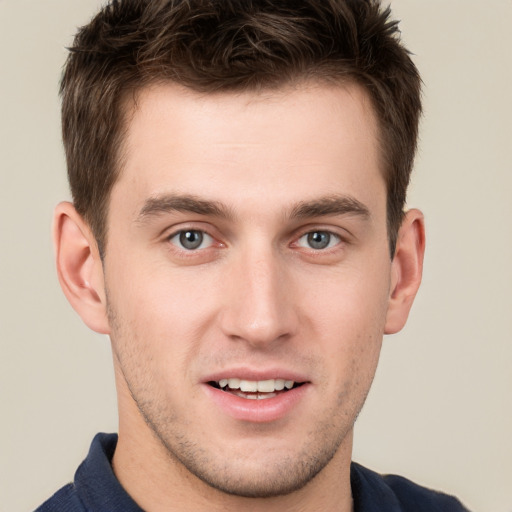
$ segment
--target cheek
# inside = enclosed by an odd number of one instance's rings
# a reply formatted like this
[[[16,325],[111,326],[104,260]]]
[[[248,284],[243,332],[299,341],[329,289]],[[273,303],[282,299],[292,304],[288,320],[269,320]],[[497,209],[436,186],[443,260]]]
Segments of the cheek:
[[[363,337],[366,332],[383,331],[388,307],[390,279],[390,266],[381,265],[382,268],[373,268],[369,265],[362,265],[357,268],[350,266],[310,276],[300,294],[304,298],[303,311],[314,311],[313,317],[320,331],[327,332],[337,331],[341,337],[348,337],[352,339]]]
[[[191,358],[206,330],[214,320],[215,316],[214,308],[216,303],[214,276],[206,274],[199,277],[186,272],[171,272],[168,265],[157,264],[149,265],[145,262],[123,260],[106,274],[106,285],[115,295],[109,294],[110,309],[115,312],[117,325],[113,336],[115,344],[127,351],[145,352],[153,367],[160,367],[163,372],[168,372],[169,368],[184,365]],[[129,268],[138,270],[133,272],[126,271]]]
[[[359,272],[355,269],[339,272],[330,276],[323,281],[323,286],[315,286],[316,291],[305,295],[310,298],[302,310],[310,312],[311,327],[314,331],[311,336],[321,344],[322,357],[331,368],[329,374],[336,376],[338,387],[355,386],[360,390],[370,386],[374,374],[380,352],[388,304],[389,276],[385,269],[369,271],[367,266],[365,272]]]

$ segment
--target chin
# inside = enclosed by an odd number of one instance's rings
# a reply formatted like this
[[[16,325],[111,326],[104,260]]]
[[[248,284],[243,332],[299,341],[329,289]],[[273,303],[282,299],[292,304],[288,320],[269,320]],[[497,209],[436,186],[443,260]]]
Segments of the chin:
[[[307,463],[292,464],[287,461],[280,461],[271,469],[261,467],[258,471],[246,470],[243,475],[238,472],[228,470],[224,472],[213,474],[204,470],[196,471],[196,476],[209,486],[225,494],[241,497],[252,498],[267,498],[288,495],[306,486],[326,465],[319,461],[315,466]]]
[[[231,451],[227,449],[215,451],[204,447],[200,448],[190,443],[180,443],[178,451],[167,446],[168,454],[190,473],[210,487],[228,495],[251,498],[267,498],[288,495],[305,487],[332,461],[346,437],[342,432],[335,436],[331,430],[329,437],[326,432],[316,432],[301,446],[295,446],[280,452],[279,448],[266,447],[263,440],[254,451],[242,454],[236,450]],[[330,438],[330,442],[325,442]]]

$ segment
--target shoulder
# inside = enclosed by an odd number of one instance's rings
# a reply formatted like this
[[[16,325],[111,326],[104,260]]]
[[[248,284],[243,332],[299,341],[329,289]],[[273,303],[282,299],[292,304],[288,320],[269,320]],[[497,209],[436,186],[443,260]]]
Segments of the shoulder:
[[[388,511],[393,512],[469,512],[458,499],[449,495],[423,487],[405,478],[395,475],[381,475],[357,464],[353,463],[351,471],[352,488],[355,501],[361,504],[360,508],[355,508],[356,512]]]
[[[405,510],[425,511],[454,512],[468,512],[458,499],[452,496],[420,486],[403,477],[395,475],[386,475],[382,477],[384,481],[393,491],[399,500]]]
[[[63,487],[34,512],[89,512],[93,511],[124,512],[143,512],[123,488],[117,479],[112,469],[111,462],[118,438],[116,434],[107,434],[101,433],[96,435],[92,442],[87,456],[77,469],[73,482]]]
[[[51,497],[35,510],[35,512],[83,512],[86,510],[79,498],[74,485],[70,483],[59,490]]]

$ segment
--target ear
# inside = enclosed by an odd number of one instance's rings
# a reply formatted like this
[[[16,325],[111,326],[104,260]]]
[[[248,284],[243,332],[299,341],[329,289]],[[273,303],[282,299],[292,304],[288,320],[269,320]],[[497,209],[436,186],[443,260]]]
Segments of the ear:
[[[406,322],[413,302],[421,282],[425,247],[425,238],[424,219],[423,214],[418,210],[414,209],[407,212],[399,230],[395,255],[391,267],[391,287],[385,329],[385,334],[393,334],[401,330]]]
[[[99,333],[106,334],[110,332],[108,321],[102,263],[95,238],[89,226],[77,212],[72,204],[68,202],[64,202],[55,207],[53,233],[58,278],[63,291],[69,302],[88,327]]]

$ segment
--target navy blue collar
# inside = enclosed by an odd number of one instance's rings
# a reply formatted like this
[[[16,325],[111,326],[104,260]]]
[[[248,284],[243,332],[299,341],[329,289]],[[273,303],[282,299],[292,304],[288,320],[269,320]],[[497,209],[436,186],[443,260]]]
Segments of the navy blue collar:
[[[88,511],[133,512],[144,512],[128,494],[121,485],[115,476],[111,464],[112,458],[116,447],[118,438],[117,434],[111,434],[99,433],[94,437],[87,457],[76,471],[74,485],[79,498]]]
[[[117,435],[100,433],[95,436],[87,457],[77,470],[74,483],[65,487],[38,510],[53,510],[100,512],[144,512],[123,488],[115,476],[111,466],[111,462],[117,443]],[[455,498],[419,486],[402,477],[392,475],[382,476],[355,463],[351,464],[351,484],[354,503],[354,512],[429,512],[433,511],[444,512],[468,512]]]

